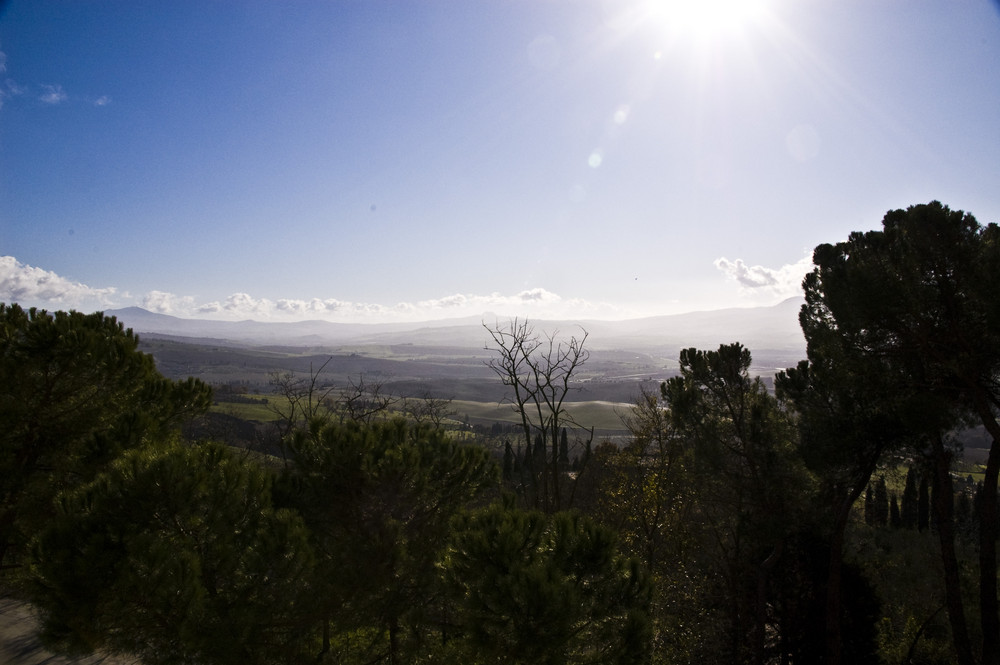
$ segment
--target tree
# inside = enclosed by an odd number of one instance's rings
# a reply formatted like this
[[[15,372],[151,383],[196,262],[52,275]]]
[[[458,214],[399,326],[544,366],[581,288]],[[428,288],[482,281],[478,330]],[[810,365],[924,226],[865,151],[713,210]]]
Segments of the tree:
[[[901,525],[906,528],[911,529],[916,529],[918,524],[918,494],[915,469],[911,466],[907,471],[904,488],[902,495],[900,510]],[[926,488],[925,482],[922,479],[921,484]]]
[[[113,317],[69,311],[52,313],[0,303],[0,565],[8,566],[9,557],[50,516],[53,497],[60,491],[89,480],[124,450],[161,440],[163,435],[178,428],[184,420],[205,412],[211,404],[211,391],[198,380],[170,381],[157,372],[152,357],[137,351],[138,338]]]
[[[672,427],[692,450],[691,467],[698,485],[700,519],[710,528],[719,553],[718,577],[726,583],[727,609],[728,658],[733,661],[748,659],[756,664],[765,662],[768,625],[768,590],[771,585],[771,577],[786,547],[790,524],[800,523],[797,513],[809,491],[811,481],[796,453],[790,420],[759,378],[751,379],[748,374],[752,354],[739,343],[721,345],[717,351],[681,350],[680,375],[665,382],[660,389],[670,411]]]
[[[450,519],[497,484],[497,470],[486,449],[455,443],[439,430],[398,420],[375,423],[332,423],[295,435],[291,446],[292,464],[286,469],[279,487],[280,502],[301,512],[309,528],[318,563],[310,585],[314,592],[312,622],[322,633],[321,659],[333,657],[333,636],[362,640],[360,645],[350,649],[399,663],[405,654],[419,649],[433,627],[439,625],[436,562],[448,536]]]
[[[876,526],[887,526],[889,523],[889,495],[884,475],[880,476],[876,482],[874,495],[875,507],[875,519],[874,521]]]
[[[559,451],[558,464],[560,471],[564,471],[568,469],[570,464],[568,450],[569,450],[567,429],[563,426],[561,433],[559,444]]]
[[[980,226],[973,216],[935,202],[886,213],[881,231],[853,232],[844,243],[817,246],[813,258],[816,268],[804,281],[806,300],[800,319],[808,340],[812,331],[834,341],[845,359],[872,367],[880,364],[905,399],[925,404],[926,413],[914,412],[917,422],[928,423],[924,431],[931,442],[972,413],[994,438],[986,466],[983,507],[980,516],[980,597],[983,662],[989,665],[1000,663],[1000,619],[997,596],[997,480],[1000,469],[1000,423],[997,419],[1000,398],[1000,300],[996,298],[1000,277],[1000,229],[994,224]],[[958,608],[949,603],[949,613],[956,622]],[[878,379],[874,372],[859,372],[864,379]],[[960,662],[967,662],[972,656],[960,650]]]
[[[871,484],[869,483],[866,488],[865,492],[864,509],[864,515],[865,523],[869,526],[874,526],[875,518],[875,512],[874,493]]]
[[[276,415],[277,436],[283,459],[286,457],[285,444],[292,433],[298,428],[304,428],[315,419],[329,420],[332,415],[331,395],[336,391],[334,386],[321,384],[320,379],[322,373],[333,358],[330,357],[314,370],[311,362],[308,378],[301,377],[292,372],[271,372],[269,383],[272,390],[280,398],[267,401],[267,409]]]
[[[271,507],[270,477],[261,467],[218,443],[189,447],[177,444],[158,450],[131,450],[92,482],[62,497],[58,515],[40,535],[33,553],[33,602],[42,610],[43,640],[61,652],[88,653],[96,649],[136,657],[151,665],[184,662],[223,664],[301,662],[307,635],[300,625],[298,604],[305,594],[311,557],[303,521],[293,513]]]
[[[613,533],[581,515],[563,512],[550,515],[496,504],[456,519],[452,539],[443,563],[451,599],[459,609],[456,615],[456,638],[466,645],[465,662],[502,663],[513,665],[561,665],[572,663],[642,664],[647,661],[649,650],[649,626],[648,621],[649,581],[642,567],[618,554]]]
[[[698,659],[693,649],[705,640],[700,628],[713,622],[701,620],[706,610],[698,593],[703,584],[697,558],[703,544],[697,538],[697,483],[691,467],[691,447],[674,430],[669,412],[657,391],[642,386],[631,408],[620,416],[630,435],[629,441],[607,459],[609,468],[598,488],[599,498],[594,512],[599,521],[617,532],[623,551],[641,561],[653,580],[651,617],[656,653],[667,662]],[[602,469],[604,462],[599,450],[593,469]]]
[[[418,398],[405,400],[406,409],[417,423],[428,422],[435,428],[441,429],[445,419],[455,414],[451,405],[453,400],[435,397],[427,389]]]
[[[929,485],[926,472],[921,477],[917,493],[917,516],[916,525],[918,529],[922,531],[928,529],[930,522],[930,498]],[[945,491],[944,485],[940,482],[935,485],[941,491]],[[950,456],[949,454],[946,468],[950,467]],[[949,473],[947,485],[951,485]],[[945,479],[940,477],[939,482]],[[953,493],[949,491],[951,497]]]
[[[533,500],[534,507],[550,511],[562,510],[563,498],[560,481],[563,476],[559,463],[559,435],[564,426],[575,424],[564,406],[577,374],[589,357],[589,352],[584,347],[587,337],[586,330],[579,339],[573,335],[568,341],[557,341],[557,333],[538,336],[527,320],[522,321],[516,318],[503,325],[497,323],[492,328],[483,323],[495,346],[485,348],[495,354],[487,364],[514,394],[506,396],[519,414],[526,450],[531,451],[534,436],[540,437],[544,459],[536,466],[540,481],[536,484]]]

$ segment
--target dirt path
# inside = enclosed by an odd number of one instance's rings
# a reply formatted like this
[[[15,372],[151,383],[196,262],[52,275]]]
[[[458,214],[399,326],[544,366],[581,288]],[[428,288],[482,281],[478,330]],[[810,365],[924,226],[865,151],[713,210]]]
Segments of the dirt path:
[[[135,661],[105,656],[92,656],[76,659],[53,655],[42,647],[35,636],[37,621],[29,605],[5,595],[0,597],[0,665],[135,665]]]

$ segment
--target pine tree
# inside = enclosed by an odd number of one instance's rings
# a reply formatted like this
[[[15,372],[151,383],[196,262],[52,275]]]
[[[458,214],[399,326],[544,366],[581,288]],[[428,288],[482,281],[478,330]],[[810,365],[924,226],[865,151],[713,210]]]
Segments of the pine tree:
[[[431,622],[428,616],[444,610],[433,603],[438,577],[436,565],[449,534],[451,519],[490,489],[498,480],[498,470],[486,448],[452,442],[442,430],[396,420],[384,423],[328,425],[313,436],[299,432],[292,444],[292,465],[278,484],[280,502],[299,511],[310,528],[313,546],[320,559],[311,586],[315,590],[316,626],[323,629],[324,643],[320,656],[327,654],[334,642],[331,633],[347,636],[365,632],[383,637],[365,647],[388,654],[387,662],[408,662],[415,645],[428,638]],[[372,660],[371,653],[357,654],[361,660]]]
[[[455,617],[460,627],[458,639],[468,651],[466,661],[518,664],[561,665],[567,663],[606,663],[610,665],[638,665],[649,661],[650,629],[649,618],[650,586],[648,575],[637,563],[618,554],[613,532],[578,514],[561,512],[551,515],[496,504],[482,510],[457,516],[444,570],[451,602],[460,608]]]
[[[205,412],[211,404],[211,389],[199,380],[169,381],[157,371],[152,357],[138,350],[138,337],[114,318],[101,313],[49,312],[0,303],[0,570],[9,551],[19,549],[50,518],[56,493],[89,481],[121,453],[175,431],[188,418]]]
[[[42,612],[44,642],[63,653],[102,651],[128,655],[150,665],[187,662],[211,665],[244,665],[301,661],[306,655],[300,601],[306,597],[312,558],[305,527],[297,513],[272,507],[269,474],[260,466],[219,443],[190,447],[177,444],[154,450],[131,450],[91,483],[62,498],[59,513],[38,538],[34,553],[34,603]]]

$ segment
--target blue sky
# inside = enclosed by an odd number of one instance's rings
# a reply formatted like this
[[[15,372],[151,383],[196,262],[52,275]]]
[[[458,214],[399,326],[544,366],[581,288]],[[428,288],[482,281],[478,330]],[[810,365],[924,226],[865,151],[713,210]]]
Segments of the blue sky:
[[[813,246],[878,226],[885,211],[937,199],[984,222],[1000,221],[1000,9],[990,0],[569,0],[193,2],[10,0],[0,13],[0,301],[83,311],[137,305],[180,316],[238,319],[414,320],[493,313],[566,318],[620,318],[736,306],[767,305],[796,294]]]

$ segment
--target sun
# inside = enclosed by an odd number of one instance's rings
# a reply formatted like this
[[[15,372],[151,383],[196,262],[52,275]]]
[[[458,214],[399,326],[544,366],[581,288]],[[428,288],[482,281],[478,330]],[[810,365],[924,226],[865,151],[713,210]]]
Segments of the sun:
[[[718,46],[731,39],[741,39],[764,19],[767,9],[767,0],[649,0],[647,7],[647,20],[658,26],[672,39],[691,41],[702,46]]]

